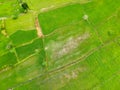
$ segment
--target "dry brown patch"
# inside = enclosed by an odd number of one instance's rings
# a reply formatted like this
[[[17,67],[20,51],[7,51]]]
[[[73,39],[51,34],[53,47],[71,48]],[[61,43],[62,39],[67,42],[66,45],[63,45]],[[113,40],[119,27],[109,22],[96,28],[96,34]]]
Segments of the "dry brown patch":
[[[40,37],[40,38],[44,36],[42,32],[42,30],[39,24],[38,17],[35,22],[35,24],[37,32],[38,37]]]

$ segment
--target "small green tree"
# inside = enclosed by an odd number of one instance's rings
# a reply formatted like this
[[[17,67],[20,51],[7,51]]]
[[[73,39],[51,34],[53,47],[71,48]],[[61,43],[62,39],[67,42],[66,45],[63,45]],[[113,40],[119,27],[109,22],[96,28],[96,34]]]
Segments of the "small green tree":
[[[25,13],[27,13],[29,8],[28,4],[25,2],[24,1],[21,5]]]

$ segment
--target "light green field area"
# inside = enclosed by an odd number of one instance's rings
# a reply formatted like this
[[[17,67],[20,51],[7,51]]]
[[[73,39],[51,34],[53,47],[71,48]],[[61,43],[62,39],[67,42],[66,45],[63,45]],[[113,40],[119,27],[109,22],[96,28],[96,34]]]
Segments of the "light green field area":
[[[19,19],[14,20],[10,18],[6,20],[6,25],[7,33],[11,35],[12,34],[18,30],[28,30],[26,31],[33,29],[35,29],[34,20],[33,14],[32,13],[28,13],[23,15],[22,15],[17,18]],[[13,28],[14,28],[14,29],[13,30]]]
[[[93,49],[98,47],[100,44],[100,43],[99,39],[95,33],[91,28],[88,23],[87,23],[83,20],[81,20],[81,21],[75,24],[71,24],[70,26],[62,27],[64,28],[56,29],[58,30],[45,38],[45,42],[46,46],[45,45],[47,57],[49,61],[50,65],[51,66],[55,68],[55,67],[59,67],[60,66],[81,58],[84,54],[87,55],[87,51],[88,52]],[[89,47],[87,46],[90,45]],[[87,48],[84,48],[85,47]]]
[[[16,8],[17,8],[17,4],[16,0],[9,0],[11,1],[7,0],[0,0],[0,17],[6,17],[7,15],[7,17],[11,15],[12,15],[13,12],[11,12],[15,10],[13,9]],[[15,6],[16,7],[14,7],[14,6]]]
[[[120,20],[120,1],[118,0],[72,0],[22,0],[28,3],[30,10],[25,14],[18,13],[18,19],[12,19],[13,13],[10,12],[12,3],[18,2],[14,0],[6,1],[8,0],[1,0],[0,3],[1,4],[0,9],[3,12],[0,12],[0,16],[8,17],[5,20],[5,31],[1,29],[0,38],[0,90],[119,90],[120,76],[119,74],[120,70],[120,35],[119,37],[120,31],[120,24],[119,26]],[[43,37],[38,36],[38,28],[42,30]],[[36,21],[37,17],[39,22],[40,27],[36,25]],[[0,19],[0,26],[3,26],[3,21]],[[4,9],[8,9],[8,11],[4,11]],[[8,7],[5,7],[6,4],[8,4]]]
[[[71,0],[58,0],[60,1],[56,0],[40,0],[42,1],[36,0],[26,0],[29,4],[31,8],[31,9],[39,11],[37,10],[45,11],[43,10],[48,11],[50,9],[55,9],[55,8],[63,6],[68,4],[75,3],[81,3],[81,4],[89,2],[91,0],[73,0],[75,1]]]
[[[54,30],[58,28],[63,27],[67,25],[72,24],[78,22],[80,22],[80,19],[81,21],[84,14],[82,8],[80,4],[74,4],[76,5],[71,5],[67,7],[66,6],[62,8],[54,9],[56,10],[49,11],[45,13],[40,14],[39,16],[40,24],[43,30],[43,32],[45,35],[50,33]],[[74,10],[74,14],[73,12]],[[51,24],[48,24],[49,23]]]

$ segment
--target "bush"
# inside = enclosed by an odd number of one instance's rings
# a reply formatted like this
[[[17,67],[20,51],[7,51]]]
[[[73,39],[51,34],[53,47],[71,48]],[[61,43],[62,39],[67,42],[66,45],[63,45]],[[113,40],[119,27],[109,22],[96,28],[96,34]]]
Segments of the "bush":
[[[21,7],[20,6],[19,11],[20,13],[24,13],[26,11]]]
[[[18,16],[19,15],[16,14],[12,15],[12,19],[14,19],[14,20],[18,18]]]

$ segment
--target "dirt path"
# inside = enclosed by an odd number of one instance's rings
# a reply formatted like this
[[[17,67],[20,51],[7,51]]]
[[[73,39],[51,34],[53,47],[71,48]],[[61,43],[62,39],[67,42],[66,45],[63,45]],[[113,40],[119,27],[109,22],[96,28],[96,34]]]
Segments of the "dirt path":
[[[42,30],[39,24],[38,18],[37,17],[35,21],[35,25],[37,32],[37,34],[39,38],[44,37],[43,32],[42,34]]]

